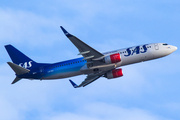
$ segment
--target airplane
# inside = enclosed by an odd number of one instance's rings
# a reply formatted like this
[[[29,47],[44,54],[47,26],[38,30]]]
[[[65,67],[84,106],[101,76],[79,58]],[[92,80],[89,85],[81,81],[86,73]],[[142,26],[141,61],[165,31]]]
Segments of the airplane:
[[[72,80],[69,80],[74,88],[84,87],[89,84],[101,77],[104,77],[108,79],[118,78],[123,76],[123,72],[121,67],[127,65],[155,59],[163,57],[168,55],[177,50],[176,46],[169,45],[166,43],[154,43],[141,45],[130,47],[124,49],[120,49],[103,53],[100,52],[85,43],[73,35],[68,32],[61,26],[60,27],[69,40],[76,46],[79,51],[78,55],[82,55],[82,57],[78,58],[51,64],[49,63],[38,63],[33,60],[27,56],[11,45],[5,45],[5,47],[12,61],[13,62],[7,62],[10,67],[12,68],[15,73],[16,77],[11,84],[13,84],[17,82],[23,78],[33,80],[49,80],[66,78],[79,75],[87,75],[84,81],[79,85],[75,84]]]

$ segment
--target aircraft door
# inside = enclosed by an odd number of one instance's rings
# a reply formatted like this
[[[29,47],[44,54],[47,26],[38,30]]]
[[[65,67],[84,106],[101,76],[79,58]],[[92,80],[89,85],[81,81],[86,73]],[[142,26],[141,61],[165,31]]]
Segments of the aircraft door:
[[[44,68],[42,67],[40,67],[40,74],[43,75],[44,73]]]
[[[146,54],[144,57],[144,54],[141,58],[141,62],[146,61],[146,57],[147,59]]]
[[[157,43],[155,45],[154,43],[155,50],[159,50],[159,47]]]

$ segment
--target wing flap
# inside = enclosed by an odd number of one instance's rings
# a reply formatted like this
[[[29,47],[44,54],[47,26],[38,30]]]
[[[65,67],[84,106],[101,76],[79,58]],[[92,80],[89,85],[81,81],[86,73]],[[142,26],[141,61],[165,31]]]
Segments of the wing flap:
[[[84,79],[86,80],[82,82],[79,86],[79,87],[83,86],[84,87],[93,82],[102,76],[94,76],[93,78],[89,79]]]
[[[71,80],[69,80],[73,87],[75,88],[84,87],[93,82],[104,75],[107,71],[102,71],[104,72],[100,72],[95,74],[89,74],[85,80],[79,85],[77,85]]]

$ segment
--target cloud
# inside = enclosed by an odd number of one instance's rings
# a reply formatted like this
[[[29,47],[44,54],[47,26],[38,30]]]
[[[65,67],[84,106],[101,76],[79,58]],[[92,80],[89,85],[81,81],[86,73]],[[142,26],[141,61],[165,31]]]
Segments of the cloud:
[[[75,110],[76,111],[72,113],[70,112],[60,113],[56,113],[50,117],[45,116],[46,120],[57,120],[61,119],[66,120],[75,119],[84,120],[82,119],[91,120],[107,120],[111,119],[116,120],[122,119],[120,120],[155,120],[166,119],[159,116],[153,114],[145,110],[140,109],[136,108],[125,108],[118,106],[113,105],[104,103],[97,102],[95,103],[89,103],[83,106],[81,105],[79,105],[79,109]]]
[[[0,99],[0,103],[1,109],[0,107],[1,113],[0,112],[1,119],[12,120],[18,120],[24,118],[19,115],[17,110],[13,107],[12,103],[9,102],[11,101],[8,101],[1,96],[3,95],[1,95]]]
[[[58,32],[59,27],[58,23],[64,23],[61,20],[53,18],[47,18],[43,16],[27,11],[16,10],[7,8],[5,9],[0,9],[0,12],[2,19],[0,19],[1,26],[0,31],[0,37],[1,41],[0,44],[10,44],[8,43],[15,44],[24,44],[24,46],[36,46],[40,44],[44,46],[48,46],[59,40]]]

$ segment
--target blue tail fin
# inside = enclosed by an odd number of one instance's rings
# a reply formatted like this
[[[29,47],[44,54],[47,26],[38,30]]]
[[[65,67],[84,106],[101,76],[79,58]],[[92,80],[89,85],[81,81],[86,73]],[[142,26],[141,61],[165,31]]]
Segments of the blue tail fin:
[[[21,52],[11,45],[6,45],[5,47],[10,57],[13,62],[14,63],[20,66],[30,70],[35,67],[35,63],[36,65],[37,63],[31,59]]]

